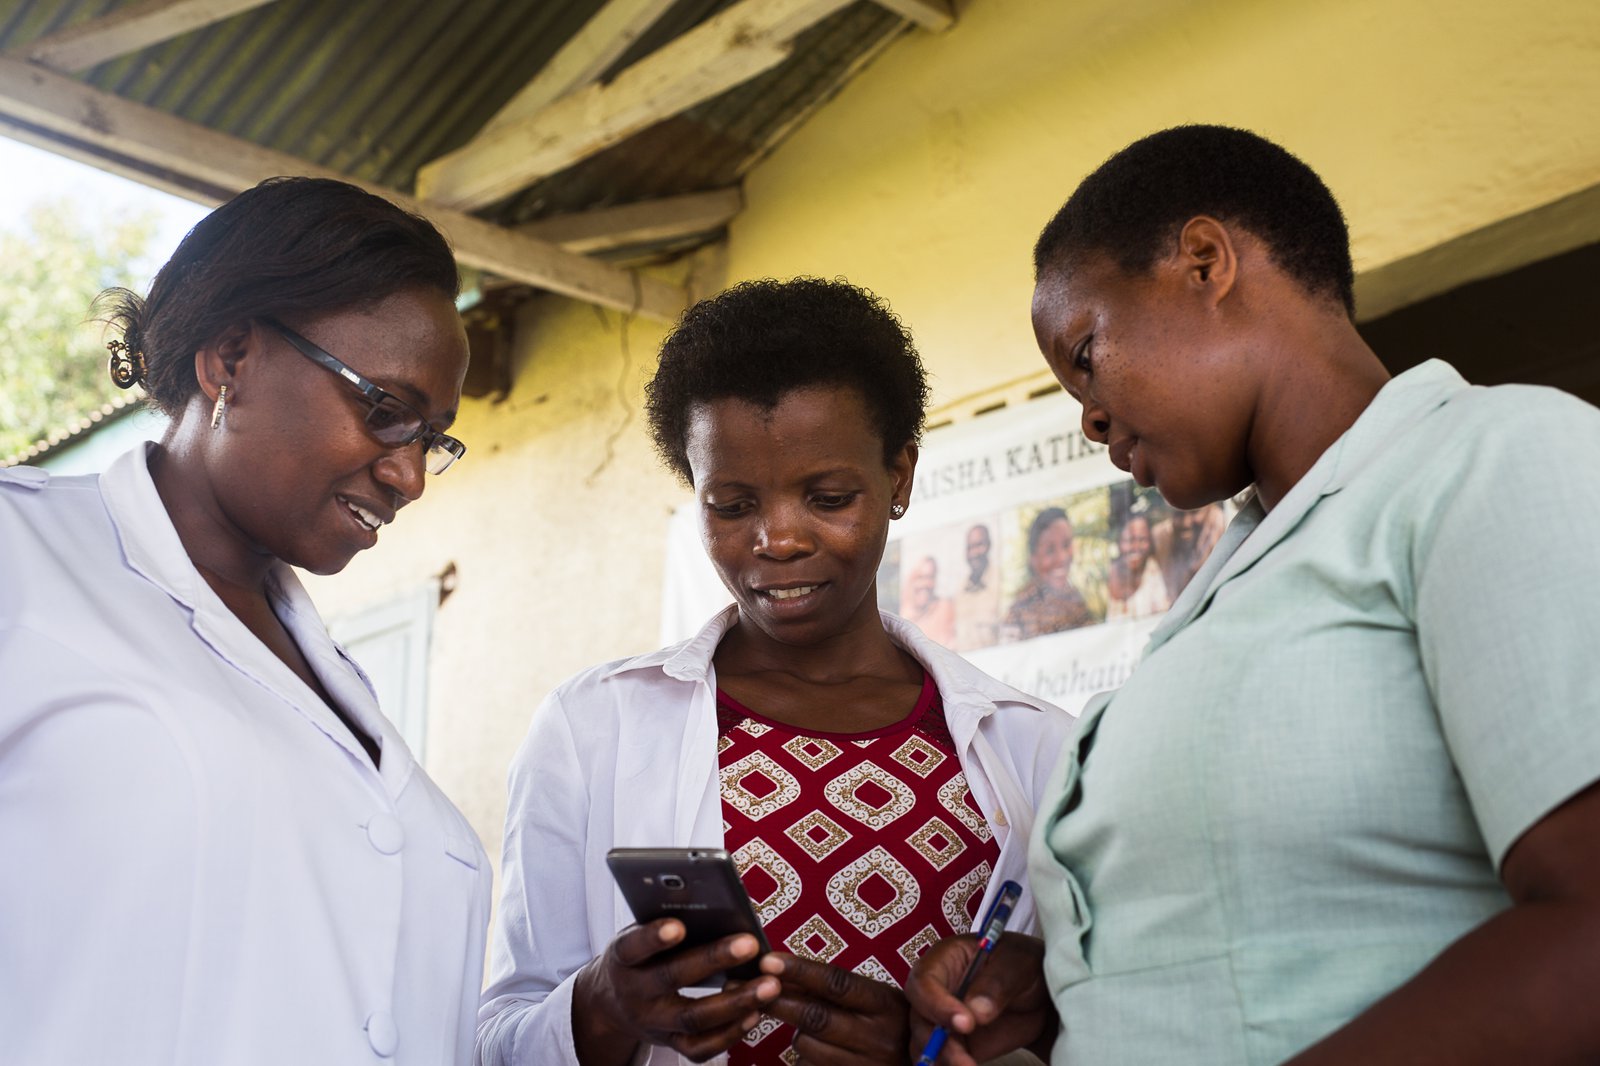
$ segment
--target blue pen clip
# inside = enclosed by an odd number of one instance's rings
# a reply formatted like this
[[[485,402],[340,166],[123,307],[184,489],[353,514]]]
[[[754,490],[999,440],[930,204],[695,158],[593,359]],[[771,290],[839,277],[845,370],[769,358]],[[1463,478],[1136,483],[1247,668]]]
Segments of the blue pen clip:
[[[1015,881],[1005,881],[980,926],[978,950],[969,964],[955,992],[956,998],[963,998],[1003,932],[1022,891],[1021,886]],[[948,1038],[948,1034],[944,1026],[935,1027],[914,1066],[933,1066]]]

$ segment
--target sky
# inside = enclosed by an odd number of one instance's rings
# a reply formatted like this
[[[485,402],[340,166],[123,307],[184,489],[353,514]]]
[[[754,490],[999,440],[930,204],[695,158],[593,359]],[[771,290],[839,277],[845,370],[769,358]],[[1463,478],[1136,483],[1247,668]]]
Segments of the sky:
[[[9,229],[16,226],[26,208],[37,200],[67,196],[109,213],[146,209],[158,216],[158,229],[150,247],[150,262],[144,272],[148,277],[168,258],[188,229],[209,211],[205,207],[106,172],[0,136],[0,228]]]

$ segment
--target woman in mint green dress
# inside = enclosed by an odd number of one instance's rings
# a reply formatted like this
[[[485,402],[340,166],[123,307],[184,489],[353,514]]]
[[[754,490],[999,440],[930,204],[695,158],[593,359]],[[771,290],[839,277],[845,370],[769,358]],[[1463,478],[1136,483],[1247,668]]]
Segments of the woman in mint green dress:
[[[1033,324],[1047,363],[1083,408],[1083,432],[1108,446],[1111,460],[1182,509],[1250,493],[1247,504],[1156,631],[1130,681],[1087,705],[1036,825],[1029,867],[1045,937],[1008,936],[963,1001],[950,993],[973,950],[970,939],[947,940],[923,959],[908,986],[920,1037],[936,1022],[956,1031],[941,1064],[962,1066],[1023,1045],[1063,1066],[1595,1063],[1600,1053],[1600,557],[1586,533],[1600,527],[1600,410],[1549,388],[1468,386],[1448,364],[1431,360],[1392,378],[1355,329],[1348,236],[1337,203],[1309,167],[1257,135],[1219,127],[1178,127],[1135,142],[1086,179],[1037,242]]]

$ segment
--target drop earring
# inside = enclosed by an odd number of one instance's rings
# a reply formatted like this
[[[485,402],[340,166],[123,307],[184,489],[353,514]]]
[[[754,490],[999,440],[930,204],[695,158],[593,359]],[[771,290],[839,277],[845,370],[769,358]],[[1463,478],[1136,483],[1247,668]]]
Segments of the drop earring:
[[[227,403],[228,387],[224,385],[219,387],[218,395],[214,405],[210,424],[213,430],[219,429],[222,424]]]

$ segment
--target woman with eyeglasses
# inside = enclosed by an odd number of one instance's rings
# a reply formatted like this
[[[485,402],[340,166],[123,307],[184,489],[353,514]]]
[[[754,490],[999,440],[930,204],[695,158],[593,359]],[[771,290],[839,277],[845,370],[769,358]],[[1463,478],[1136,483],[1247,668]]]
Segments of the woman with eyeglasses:
[[[171,421],[161,442],[140,445],[98,476],[55,477],[32,467],[0,471],[0,1012],[0,1057],[19,1063],[248,1064],[449,1063],[469,1059],[488,914],[489,866],[470,826],[416,764],[357,665],[332,641],[292,568],[336,574],[466,449],[446,433],[459,402],[468,349],[454,305],[459,279],[448,244],[429,223],[353,186],[331,180],[274,179],[243,193],[198,223],[157,276],[147,297],[108,292],[113,378],[141,386]]]

